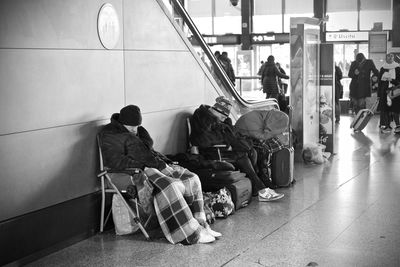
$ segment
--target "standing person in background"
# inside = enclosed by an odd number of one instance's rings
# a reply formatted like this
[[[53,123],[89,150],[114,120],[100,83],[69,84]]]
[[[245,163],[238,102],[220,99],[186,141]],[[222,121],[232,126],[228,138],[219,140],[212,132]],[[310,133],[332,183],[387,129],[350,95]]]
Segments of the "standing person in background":
[[[218,50],[214,52],[214,55],[217,60],[219,60],[219,59],[221,55],[220,50],[219,52]]]
[[[343,74],[341,69],[335,64],[335,123],[339,123],[340,121],[341,108],[340,103],[340,99],[343,98],[343,87],[341,83],[341,79],[343,78]]]
[[[355,114],[357,114],[359,110],[366,108],[366,98],[371,96],[371,73],[377,76],[379,75],[379,71],[377,70],[373,61],[369,59],[366,59],[363,53],[358,53],[355,60],[351,64],[348,76],[352,79],[350,85],[350,96],[352,101]]]
[[[263,61],[260,62],[261,65],[257,73],[257,75],[261,76],[263,71],[265,67],[265,62]]]
[[[280,90],[278,83],[278,77],[280,78],[289,79],[289,76],[280,72],[275,63],[275,59],[274,56],[270,55],[267,60],[268,61],[264,64],[265,66],[261,78],[263,86],[263,92],[266,93],[266,98],[275,98],[277,101],[279,96]]]
[[[220,62],[228,77],[235,86],[235,79],[236,79],[233,68],[231,62],[231,61],[228,56],[228,53],[224,51],[219,58]]]
[[[392,131],[390,126],[391,120],[392,116],[396,124],[396,132],[400,132],[399,111],[400,113],[399,100],[392,101],[387,99],[388,93],[391,88],[399,84],[400,84],[400,65],[394,61],[394,55],[390,53],[386,55],[386,61],[380,70],[379,77],[379,86],[378,93],[379,99],[380,121],[380,127],[382,133],[388,133]]]
[[[280,88],[281,88],[283,92],[281,92],[285,95],[286,95],[288,86],[288,84],[283,82],[281,77],[278,77],[278,84]],[[286,75],[286,73],[282,67],[281,66],[279,62],[276,62],[276,65],[278,69],[281,73]]]

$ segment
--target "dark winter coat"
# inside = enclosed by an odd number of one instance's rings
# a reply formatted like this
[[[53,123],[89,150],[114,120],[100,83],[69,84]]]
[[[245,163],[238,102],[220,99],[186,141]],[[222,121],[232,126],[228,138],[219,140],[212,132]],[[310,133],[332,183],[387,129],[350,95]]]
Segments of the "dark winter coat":
[[[269,94],[278,94],[279,92],[278,81],[277,77],[287,79],[290,77],[283,73],[279,71],[279,70],[274,62],[267,62],[263,64],[265,65],[265,66],[261,76],[261,80],[263,85],[263,92]]]
[[[341,79],[343,78],[343,74],[341,70],[338,66],[335,66],[335,99],[336,103],[339,103],[339,98],[340,100],[343,96],[343,87],[341,83]]]
[[[209,110],[210,106],[206,105],[202,105],[197,109],[196,109],[191,119],[191,125],[192,129],[190,137],[191,144],[201,147],[199,148],[208,148],[218,144],[225,144],[232,147],[233,151],[247,152],[252,149],[252,143],[243,136],[240,135],[233,126],[230,118],[227,118],[224,122],[220,122],[217,117],[212,114]]]
[[[365,60],[361,62],[353,61],[350,66],[348,76],[352,79],[350,85],[350,97],[357,99],[365,98],[371,96],[371,72],[377,76],[379,75],[379,71],[377,70],[373,61],[369,59],[365,59]],[[359,69],[359,75],[355,74],[355,69]]]
[[[105,166],[115,170],[123,170],[129,168],[140,168],[149,167],[156,168],[160,170],[164,169],[166,165],[165,161],[168,161],[168,159],[153,149],[153,141],[146,129],[139,125],[137,135],[131,133],[118,121],[119,113],[116,113],[112,115],[110,123],[103,127],[99,134],[100,142],[104,163]]]
[[[400,112],[400,97],[396,98],[392,100],[392,105],[389,107],[386,100],[388,91],[389,89],[389,81],[382,81],[382,76],[383,76],[385,72],[389,72],[389,68],[385,68],[385,64],[380,70],[379,77],[378,75],[379,80],[379,84],[378,95],[380,99],[378,109],[382,111],[387,111]],[[394,68],[395,70],[395,79],[390,82],[392,86],[396,86],[400,84],[400,67],[398,66]]]
[[[225,59],[227,58],[220,57],[219,60],[222,67],[225,71],[228,77],[234,85],[235,83],[235,81],[236,77],[234,73],[233,67],[230,61],[231,60]]]

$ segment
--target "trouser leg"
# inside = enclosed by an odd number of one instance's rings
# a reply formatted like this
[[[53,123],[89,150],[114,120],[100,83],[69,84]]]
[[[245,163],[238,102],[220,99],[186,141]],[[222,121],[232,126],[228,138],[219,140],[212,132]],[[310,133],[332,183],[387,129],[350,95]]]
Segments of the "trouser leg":
[[[390,124],[389,117],[389,113],[386,111],[382,111],[384,110],[380,111],[380,126],[389,126]]]
[[[265,186],[257,175],[254,169],[248,156],[247,155],[237,159],[236,163],[240,171],[244,172],[250,180],[252,184],[252,189],[253,195],[257,195],[259,190],[260,190],[266,187]]]

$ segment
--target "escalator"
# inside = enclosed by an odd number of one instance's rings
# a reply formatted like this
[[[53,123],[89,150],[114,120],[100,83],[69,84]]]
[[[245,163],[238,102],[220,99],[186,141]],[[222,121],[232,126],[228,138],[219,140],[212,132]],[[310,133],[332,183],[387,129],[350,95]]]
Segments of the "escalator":
[[[236,118],[242,114],[254,109],[265,109],[278,108],[278,105],[275,99],[268,99],[249,101],[244,99],[239,93],[216,58],[201,34],[185,9],[179,0],[171,0],[171,12],[174,19],[178,24],[192,45],[195,51],[201,51],[201,59],[218,85],[222,95],[230,99],[234,100],[234,108],[237,114],[233,114]]]

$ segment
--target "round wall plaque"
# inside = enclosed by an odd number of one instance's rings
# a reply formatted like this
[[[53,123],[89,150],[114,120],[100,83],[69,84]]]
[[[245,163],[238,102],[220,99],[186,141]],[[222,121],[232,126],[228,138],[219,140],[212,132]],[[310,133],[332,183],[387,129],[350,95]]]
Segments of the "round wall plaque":
[[[106,49],[110,49],[114,48],[117,43],[119,39],[120,32],[118,16],[116,11],[112,4],[106,3],[101,7],[98,15],[98,19],[97,23],[98,31],[99,38],[102,44]]]

